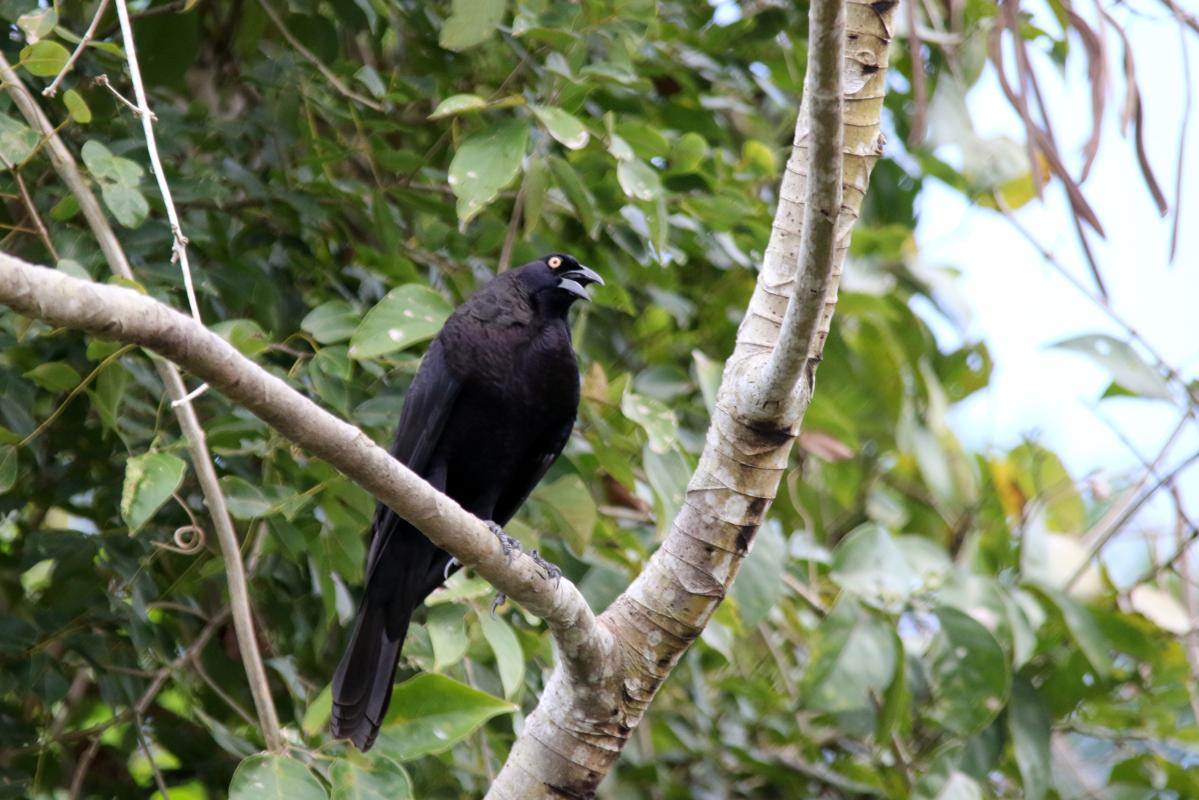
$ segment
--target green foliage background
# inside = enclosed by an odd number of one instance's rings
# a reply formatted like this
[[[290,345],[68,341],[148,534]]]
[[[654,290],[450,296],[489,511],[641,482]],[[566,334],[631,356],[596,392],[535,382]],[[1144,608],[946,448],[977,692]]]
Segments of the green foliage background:
[[[806,5],[745,4],[743,20],[719,27],[705,3],[352,0],[292,0],[274,4],[293,37],[369,104],[350,100],[282,35],[257,0],[135,4],[137,45],[156,114],[160,150],[184,221],[204,320],[261,364],[385,443],[422,350],[446,313],[493,272],[510,237],[512,265],[561,249],[603,272],[608,282],[576,319],[585,395],[576,437],[510,531],[549,556],[600,610],[635,576],[671,519],[701,444],[719,372],[755,281],[803,82]],[[671,677],[600,794],[606,797],[1199,797],[1199,728],[1188,704],[1184,650],[1164,625],[1176,587],[1151,568],[1138,580],[1161,595],[1134,614],[1124,586],[1095,571],[1068,592],[1062,560],[1114,499],[1080,491],[1056,455],[1030,441],[1009,452],[967,453],[945,421],[949,407],[988,384],[991,360],[981,344],[943,351],[911,302],[941,310],[936,276],[913,268],[916,202],[930,174],[972,195],[1001,190],[1015,203],[1028,175],[960,173],[919,149],[876,168],[805,431],[772,513],[726,603]],[[245,549],[258,628],[276,702],[294,748],[289,757],[265,757],[225,607],[224,572],[212,538],[193,556],[165,549],[179,526],[209,527],[194,474],[149,356],[2,313],[0,326],[0,796],[66,797],[81,759],[89,761],[81,797],[157,797],[152,761],[175,798],[258,797],[257,783],[297,798],[480,797],[540,691],[553,659],[543,625],[508,605],[493,619],[485,583],[456,578],[411,633],[389,722],[369,759],[327,740],[328,686],[360,581],[372,499],[211,391],[196,400]],[[102,73],[131,96],[112,11],[57,99],[42,102],[111,211],[144,292],[187,307],[138,121],[90,78]],[[108,268],[67,191],[6,95],[0,99],[0,152],[21,170],[58,255],[37,236],[10,174],[0,180],[5,252],[105,281]],[[39,10],[30,0],[0,0],[0,15],[23,32],[2,47],[35,93],[53,78],[96,6]],[[884,125],[907,136],[909,53],[897,42]],[[985,37],[993,7],[966,2],[966,29]],[[193,662],[180,658],[211,619],[212,637]],[[1065,31],[1027,31],[1067,55]],[[167,679],[141,716],[133,708],[161,675]],[[1154,397],[1162,376],[1138,372]],[[1138,371],[1133,350],[1115,376]],[[934,92],[942,61],[928,52]]]

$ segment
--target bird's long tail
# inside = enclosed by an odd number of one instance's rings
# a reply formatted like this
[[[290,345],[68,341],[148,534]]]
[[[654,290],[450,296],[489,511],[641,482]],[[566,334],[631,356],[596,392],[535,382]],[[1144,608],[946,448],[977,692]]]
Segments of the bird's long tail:
[[[410,610],[396,619],[393,608],[390,614],[386,605],[374,601],[368,596],[363,601],[348,645],[332,680],[332,715],[331,730],[334,738],[348,738],[362,751],[367,751],[374,743],[389,704],[398,660],[409,623]]]

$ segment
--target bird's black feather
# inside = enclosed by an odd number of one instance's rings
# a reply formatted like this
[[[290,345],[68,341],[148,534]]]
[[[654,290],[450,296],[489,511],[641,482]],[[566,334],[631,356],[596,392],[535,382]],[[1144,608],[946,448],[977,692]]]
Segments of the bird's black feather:
[[[504,525],[517,511],[564,448],[575,420],[579,398],[579,375],[566,314],[580,294],[579,284],[599,282],[599,277],[565,255],[553,255],[497,277],[456,310],[431,345],[406,396],[392,454],[476,516]],[[451,558],[388,507],[379,503],[373,525],[365,592],[346,651],[333,678],[332,730],[335,737],[348,738],[363,751],[372,747],[389,703],[397,663],[412,613],[443,580]]]

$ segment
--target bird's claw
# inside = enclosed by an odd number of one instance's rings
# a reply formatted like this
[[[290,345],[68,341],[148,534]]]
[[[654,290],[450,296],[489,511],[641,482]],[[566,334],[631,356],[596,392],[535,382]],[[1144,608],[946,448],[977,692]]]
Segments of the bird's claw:
[[[508,535],[501,526],[492,521],[487,521],[488,527],[500,542],[504,554],[507,559],[508,563],[511,563],[514,553],[518,553],[522,552],[522,546],[519,540]]]
[[[492,604],[490,612],[493,619],[495,618],[497,609],[506,601],[507,597],[503,592],[497,592]]]
[[[533,549],[528,553],[535,563],[540,566],[546,579],[553,579],[556,587],[560,581],[562,574],[561,569],[556,565],[542,558],[537,550]]]
[[[443,573],[443,581],[448,580],[454,568],[461,565],[461,563],[456,557],[452,557],[446,564]]]

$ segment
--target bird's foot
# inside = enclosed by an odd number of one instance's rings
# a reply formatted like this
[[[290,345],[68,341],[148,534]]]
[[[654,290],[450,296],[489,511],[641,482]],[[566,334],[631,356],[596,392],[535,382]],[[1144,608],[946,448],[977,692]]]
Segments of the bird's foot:
[[[492,533],[496,536],[500,543],[507,561],[511,563],[514,553],[518,553],[522,552],[522,546],[519,540],[508,535],[501,526],[489,520],[487,524]]]
[[[507,596],[502,592],[497,592],[493,601],[490,612],[493,619],[495,618],[497,609],[507,600]]]
[[[537,550],[533,549],[528,553],[532,559],[543,571],[544,576],[548,579],[554,579],[556,587],[560,581],[562,573],[559,567],[541,557]]]
[[[455,557],[452,557],[446,564],[443,573],[443,581],[448,580],[452,572],[456,567],[461,566],[461,562]]]

